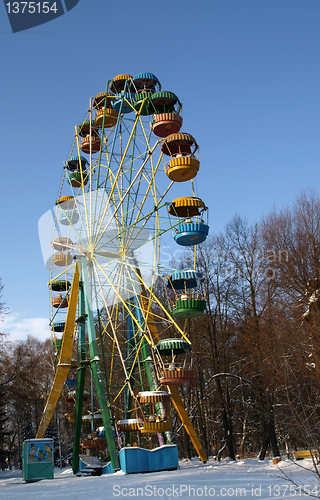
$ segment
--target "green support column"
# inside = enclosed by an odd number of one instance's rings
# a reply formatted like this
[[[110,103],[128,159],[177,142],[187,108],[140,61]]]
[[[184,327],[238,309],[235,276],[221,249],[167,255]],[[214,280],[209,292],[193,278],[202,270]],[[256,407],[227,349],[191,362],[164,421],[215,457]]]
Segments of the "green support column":
[[[86,257],[81,257],[82,278],[83,282],[87,318],[88,336],[91,366],[94,378],[95,385],[105,431],[111,460],[113,468],[116,471],[120,469],[119,461],[115,442],[115,438],[106,396],[100,364],[99,354],[97,345],[95,328],[92,308],[91,291],[89,283],[89,276]]]
[[[85,303],[83,285],[84,284],[80,283],[79,290],[79,317],[77,321],[79,323],[78,336],[78,361],[79,365],[78,367],[77,382],[76,405],[75,420],[74,435],[73,452],[72,469],[74,474],[78,473],[79,467],[80,437],[81,431],[82,417],[83,399],[85,379],[85,370],[86,366],[85,362],[86,358],[85,333],[85,321],[86,317],[85,310]]]

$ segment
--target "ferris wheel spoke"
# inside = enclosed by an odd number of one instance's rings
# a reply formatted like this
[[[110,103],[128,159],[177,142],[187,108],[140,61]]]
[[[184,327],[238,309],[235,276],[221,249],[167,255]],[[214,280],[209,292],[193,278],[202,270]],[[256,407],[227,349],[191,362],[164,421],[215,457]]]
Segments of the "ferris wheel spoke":
[[[125,361],[122,355],[119,343],[118,337],[115,330],[113,323],[111,320],[110,312],[108,306],[107,308],[107,304],[105,304],[105,309],[113,335],[114,341],[118,349],[119,357],[120,357],[125,376],[125,382],[119,394],[120,394],[126,385],[128,385],[130,391],[133,396],[133,391],[130,384],[130,380],[131,372],[128,375]],[[99,274],[97,274],[97,280],[98,282],[102,292],[103,292],[103,288],[100,281]]]
[[[126,301],[123,299],[121,294],[117,288],[109,278],[107,274],[103,268],[95,258],[95,265],[97,270],[102,273],[106,280],[108,284],[111,288],[114,293],[115,296],[117,301],[118,301],[122,304],[124,308],[131,317],[138,329],[140,330],[141,334],[143,334],[143,330],[132,313]],[[107,309],[108,305],[104,296],[104,304]],[[125,288],[126,292],[130,290]]]
[[[103,234],[108,228],[114,219],[116,214],[132,188],[136,179],[143,169],[147,160],[148,159],[146,159],[139,169],[130,185],[128,186],[116,207],[115,208],[111,217],[107,223],[102,233]],[[113,186],[109,195],[108,203],[110,203],[111,197],[114,191],[114,183]],[[115,181],[119,178],[119,173],[120,169],[119,168]],[[106,212],[106,208],[103,214],[103,219],[105,218]],[[97,232],[97,235],[101,229],[101,223],[100,225]],[[95,244],[98,242],[96,241],[93,243]],[[155,148],[157,144],[153,147]]]
[[[158,298],[147,285],[143,280],[140,273],[133,267],[135,266],[131,266],[132,270],[136,272],[136,275],[140,282],[146,289],[148,291],[149,295],[155,303],[157,303],[165,314],[165,317],[167,317],[169,321],[173,324],[175,323],[173,319],[167,310],[163,305]],[[182,337],[183,338],[189,343],[190,343],[190,341],[185,334],[181,328],[176,324],[175,325]]]

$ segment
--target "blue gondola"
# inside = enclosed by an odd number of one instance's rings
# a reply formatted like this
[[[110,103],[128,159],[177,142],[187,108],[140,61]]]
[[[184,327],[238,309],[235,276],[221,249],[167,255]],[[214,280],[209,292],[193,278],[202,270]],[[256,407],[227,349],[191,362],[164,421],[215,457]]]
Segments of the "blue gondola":
[[[53,328],[55,332],[62,332],[64,331],[65,323],[66,322],[54,322],[53,324]]]
[[[87,168],[88,162],[86,158],[82,156],[73,156],[66,162],[65,163],[65,167],[71,172],[76,172],[80,171],[82,165],[82,170],[84,170]]]
[[[132,106],[135,100],[135,95],[132,93],[124,93],[115,96],[115,100],[112,104],[112,105],[115,110],[116,111],[121,114],[126,114],[134,111],[133,107]]]
[[[154,74],[150,73],[140,73],[136,75],[135,75],[133,79],[133,85],[135,88],[137,92],[147,92],[151,94],[152,94],[161,90],[161,85],[158,79]]]
[[[186,246],[191,246],[199,244],[203,242],[206,238],[209,230],[209,226],[205,224],[201,223],[196,223],[190,222],[192,223],[181,223],[174,229],[173,234],[175,240],[179,245]]]
[[[65,213],[61,214],[60,218],[60,222],[62,225],[66,225],[75,224],[78,222],[79,218],[79,216],[77,212],[73,211],[66,211]]]
[[[201,273],[194,270],[186,270],[182,271],[177,271],[173,273],[170,277],[166,278],[165,283],[167,287],[172,289],[177,290],[191,289],[197,287],[197,280],[202,281],[203,277]]]

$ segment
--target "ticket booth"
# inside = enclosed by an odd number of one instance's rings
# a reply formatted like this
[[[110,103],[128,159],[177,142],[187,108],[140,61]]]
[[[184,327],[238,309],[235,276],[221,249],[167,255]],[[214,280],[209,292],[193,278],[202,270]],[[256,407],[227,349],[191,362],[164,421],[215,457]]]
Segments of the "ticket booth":
[[[46,438],[44,439],[29,439],[24,441],[22,447],[22,479],[28,482],[38,481],[42,479],[54,479],[54,460],[53,439]]]

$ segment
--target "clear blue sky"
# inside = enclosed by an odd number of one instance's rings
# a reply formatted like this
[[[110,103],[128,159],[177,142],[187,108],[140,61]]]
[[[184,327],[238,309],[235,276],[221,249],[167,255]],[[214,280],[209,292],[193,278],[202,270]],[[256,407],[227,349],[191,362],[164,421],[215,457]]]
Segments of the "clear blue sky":
[[[236,212],[256,222],[274,206],[288,205],[305,188],[311,186],[318,190],[320,153],[319,129],[320,113],[320,0],[184,0],[139,1],[80,0],[79,4],[67,14],[45,25],[12,35],[4,4],[0,3],[1,116],[0,151],[1,173],[1,220],[0,275],[5,286],[3,298],[11,311],[5,329],[14,332],[11,338],[22,338],[32,331],[41,336],[50,313],[47,289],[48,274],[43,263],[37,232],[37,222],[41,215],[52,206],[58,195],[63,163],[69,153],[76,124],[80,123],[86,114],[90,97],[105,89],[106,81],[121,73],[151,72],[157,75],[164,89],[174,91],[183,103],[184,131],[191,133],[199,142],[201,166],[197,179],[198,193],[210,208],[210,234],[221,231]]]

